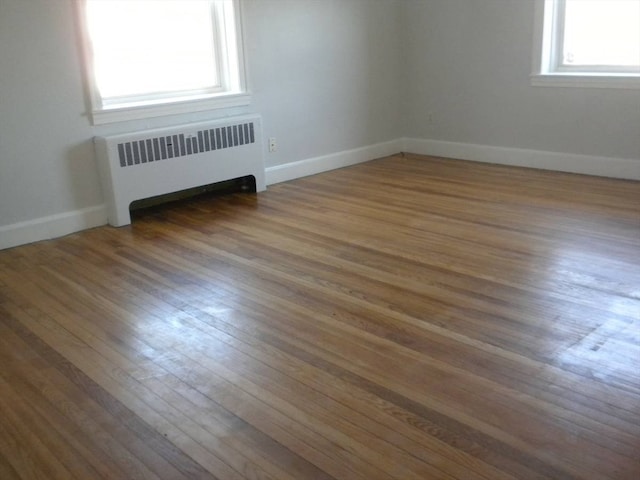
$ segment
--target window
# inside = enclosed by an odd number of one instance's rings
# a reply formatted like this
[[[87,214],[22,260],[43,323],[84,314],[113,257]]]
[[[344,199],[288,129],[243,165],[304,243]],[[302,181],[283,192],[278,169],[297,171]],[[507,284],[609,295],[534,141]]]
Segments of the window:
[[[91,90],[94,123],[101,123],[177,113],[183,113],[222,107],[248,104],[248,96],[245,92],[239,21],[238,0],[82,0],[80,4],[89,79]]]
[[[545,0],[540,2],[538,37],[535,48],[539,51],[533,79],[534,84],[549,84],[588,86],[612,86],[640,88],[640,0]]]

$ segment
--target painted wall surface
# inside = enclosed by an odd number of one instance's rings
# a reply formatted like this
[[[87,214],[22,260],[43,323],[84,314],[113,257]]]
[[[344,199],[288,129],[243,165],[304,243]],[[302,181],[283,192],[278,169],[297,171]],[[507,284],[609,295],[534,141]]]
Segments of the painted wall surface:
[[[404,29],[406,93],[403,110],[405,115],[405,133],[407,137],[496,146],[640,160],[640,90],[585,88],[531,87],[535,0],[403,0],[401,4]]]
[[[399,11],[396,0],[251,0],[245,3],[245,18],[251,85],[255,100],[252,109],[264,115],[265,137],[274,136],[278,138],[278,153],[267,155],[269,165],[276,165],[400,138],[402,134],[400,122],[400,87],[397,76],[400,66]]]
[[[0,226],[73,210],[102,203],[102,198],[93,155],[92,138],[93,132],[87,120],[71,2],[66,1],[28,0],[0,0]]]
[[[296,161],[401,137],[399,117],[399,91],[395,76],[399,63],[399,12],[395,1],[345,0],[244,0],[243,5],[249,83],[253,96],[251,106],[93,127],[88,120],[86,98],[72,0],[0,0],[0,227],[103,204],[92,144],[92,137],[252,112],[262,114],[264,137],[278,137],[278,152],[264,154],[267,166]]]

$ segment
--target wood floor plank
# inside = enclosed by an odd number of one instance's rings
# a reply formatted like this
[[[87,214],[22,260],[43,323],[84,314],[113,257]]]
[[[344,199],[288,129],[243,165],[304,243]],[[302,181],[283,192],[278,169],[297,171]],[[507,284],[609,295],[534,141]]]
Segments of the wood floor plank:
[[[256,351],[246,344],[239,345],[234,343],[236,349],[251,353],[254,359],[256,355],[260,357],[260,360],[267,364],[271,364],[280,371],[283,367],[282,362],[277,362],[274,360],[279,360],[282,356],[281,352],[277,354],[278,358],[276,359],[261,356],[255,352]],[[210,337],[210,341],[207,341],[207,345],[212,343],[210,342],[216,340],[210,335],[214,334],[218,339],[219,335],[216,332],[211,330],[207,331],[208,324],[205,325],[198,322],[201,326],[202,334]],[[135,298],[143,298],[145,302],[153,302],[153,298],[144,298],[144,294],[143,292],[138,292]],[[287,382],[287,377],[282,377],[274,382],[277,384]],[[357,414],[357,412],[353,411],[343,416],[350,417]],[[300,394],[301,385],[298,385],[297,389],[297,393]],[[238,363],[234,362],[234,370],[237,370]],[[385,432],[384,438],[390,434],[394,432]],[[91,268],[88,264],[85,268]],[[335,406],[331,406],[332,410],[334,410]],[[497,474],[493,478],[497,478],[498,474]],[[250,373],[249,368],[246,372]],[[261,379],[258,375],[257,380]],[[252,345],[255,342],[250,341]],[[195,322],[194,318],[191,322]],[[292,384],[291,388],[295,388]]]
[[[139,297],[139,295],[136,295],[136,297]],[[147,299],[147,301],[148,301],[148,300]],[[494,476],[494,478],[495,478],[495,477]]]
[[[139,292],[136,294],[136,298],[143,298],[145,303],[153,302],[152,298],[144,298],[145,293],[143,292]],[[265,363],[269,363],[269,359],[263,356],[259,359]],[[499,474],[495,472],[492,478],[498,478]],[[282,365],[278,362],[277,367],[278,369],[282,369]],[[282,353],[278,353],[277,355],[279,359],[282,357]],[[257,355],[254,350],[250,350],[253,355]],[[202,328],[203,334],[207,334],[205,333],[206,328]],[[253,340],[250,344],[254,344]],[[335,379],[331,379],[331,381],[335,381]],[[353,416],[352,412],[349,416]],[[484,468],[488,468],[485,464]],[[236,348],[240,348],[237,346],[236,344]],[[388,433],[384,436],[388,436]],[[247,351],[246,349],[242,351]],[[196,299],[193,300],[196,302]],[[209,325],[207,324],[205,327]],[[234,365],[234,369],[236,368]],[[89,268],[89,266],[86,267]]]
[[[635,479],[640,475],[640,183],[408,155],[399,155],[274,186],[263,193],[203,197],[138,213],[129,228],[101,228],[0,252],[0,478],[402,479]]]
[[[347,267],[349,271],[360,274],[355,279],[359,284],[368,278],[372,277],[377,273],[376,282],[384,281],[384,288],[390,290],[394,291],[394,286],[401,286],[403,289],[411,291],[419,291],[419,285],[417,288],[413,279],[406,279],[398,275],[386,275],[382,272],[355,262],[345,262],[342,258],[339,263],[329,254],[317,254],[322,247],[318,245],[314,245],[314,249],[312,253],[308,248],[304,247],[300,250],[300,255],[304,254],[308,258],[312,258],[318,262],[313,266],[317,269],[318,263],[326,265],[335,263],[335,269],[341,268],[341,273],[344,274]],[[265,240],[269,240],[270,246],[287,241],[283,249],[290,252],[296,252],[296,246],[297,244],[295,240],[289,241],[283,240],[283,235],[275,236],[264,233]],[[419,330],[413,329],[411,332],[411,341],[407,340],[407,344],[415,342]],[[393,334],[389,333],[385,336],[394,335],[395,341],[399,341],[399,337],[401,333],[401,329],[396,329]],[[252,238],[243,238],[243,243],[251,245],[255,242]],[[623,323],[619,328],[631,328],[634,326]],[[467,368],[473,368],[475,363],[471,362],[464,366]],[[472,291],[470,286],[469,289],[464,291],[470,295]],[[488,373],[493,373],[495,369],[491,369]],[[404,330],[409,327],[405,323]],[[447,276],[441,273],[440,277]],[[579,384],[575,384],[574,388],[579,386]],[[511,291],[509,295],[515,294]],[[278,260],[283,261],[280,257]]]
[[[81,472],[81,477],[94,478],[115,478],[125,473],[119,470],[113,465],[107,465],[106,456],[101,458],[95,453],[100,451],[97,444],[74,425],[49,403],[43,400],[44,396],[38,394],[37,390],[26,385],[26,379],[22,372],[3,357],[3,370],[0,384],[5,400],[11,403],[11,409],[16,411],[19,416],[24,427],[34,431],[38,438],[45,439],[47,444],[51,446],[56,457],[71,465],[70,470]],[[50,387],[40,384],[46,395],[56,402],[57,396]],[[3,339],[9,338],[12,344],[25,348],[16,338],[3,332]],[[65,404],[64,407],[70,410],[77,408],[75,405]],[[32,377],[36,376],[31,372]]]
[[[76,394],[76,398],[71,399],[56,391],[46,384],[46,380],[33,379],[35,373],[27,377],[30,382],[36,381],[36,392],[32,394],[35,403],[38,399],[38,393],[46,393],[46,401],[58,402],[66,406],[64,412],[70,423],[80,425],[82,429],[89,429],[91,437],[98,441],[115,468],[121,467],[125,473],[118,474],[113,478],[122,478],[123,475],[138,478],[157,478],[167,475],[173,478],[214,478],[182,455],[158,433],[152,431],[121,404],[96,385],[79,371],[75,371],[72,366],[55,352],[45,352],[46,359],[62,369],[69,370],[65,376],[60,376],[58,371],[50,371],[47,377],[55,380],[59,386],[71,379],[75,387],[80,387],[83,396],[79,396],[73,387],[69,392],[69,385],[65,385],[67,396]],[[79,407],[65,405],[70,401],[76,400]],[[54,416],[56,412],[49,407],[46,411],[49,416]],[[73,434],[73,429],[67,424],[66,428]],[[30,335],[23,329],[21,336]]]
[[[57,458],[51,450],[55,445],[51,440],[51,435],[47,438],[39,438],[35,431],[30,430],[23,422],[16,410],[15,406],[10,404],[7,400],[7,392],[0,390],[0,412],[2,420],[0,427],[0,437],[6,439],[12,451],[11,455],[14,468],[19,471],[21,476],[28,478],[69,479],[79,479],[61,460]]]
[[[8,480],[19,480],[20,478],[18,473],[7,459],[0,453],[0,478]]]

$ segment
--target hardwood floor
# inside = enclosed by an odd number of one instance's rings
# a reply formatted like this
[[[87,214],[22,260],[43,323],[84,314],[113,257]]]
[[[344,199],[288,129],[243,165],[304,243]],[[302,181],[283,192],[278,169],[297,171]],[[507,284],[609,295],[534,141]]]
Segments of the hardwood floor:
[[[256,196],[241,194],[199,199],[140,214],[129,228],[105,227],[0,252],[0,479],[404,479],[640,479],[640,183],[420,157],[400,155],[275,186]]]

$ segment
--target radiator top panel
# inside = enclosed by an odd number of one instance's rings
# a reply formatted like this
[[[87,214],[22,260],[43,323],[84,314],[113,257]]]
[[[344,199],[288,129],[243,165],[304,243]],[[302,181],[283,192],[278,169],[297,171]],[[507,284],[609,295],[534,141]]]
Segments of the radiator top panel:
[[[236,147],[243,145],[255,143],[254,122],[249,122],[215,128],[200,130],[193,134],[187,134],[183,133],[156,137],[120,143],[117,146],[120,167],[127,167],[157,161],[187,156],[211,151]]]

